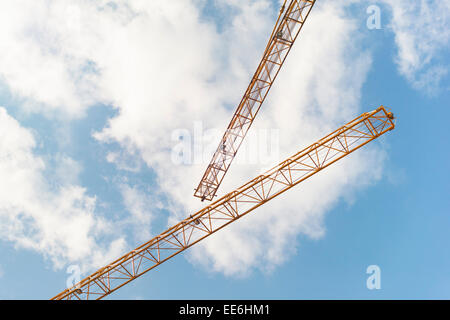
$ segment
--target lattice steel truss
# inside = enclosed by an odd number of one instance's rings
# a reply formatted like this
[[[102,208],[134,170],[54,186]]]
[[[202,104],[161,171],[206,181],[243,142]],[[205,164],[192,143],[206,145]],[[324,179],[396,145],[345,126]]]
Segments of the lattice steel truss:
[[[71,288],[65,290],[52,299],[101,299],[133,280],[137,278],[215,232],[238,219],[318,172],[394,128],[393,115],[382,106],[371,112],[365,113],[308,147],[282,162],[277,166],[216,201],[123,256],[110,264],[100,269]]]
[[[238,107],[233,116],[231,121],[216,150],[194,194],[203,200],[212,200],[215,195],[239,148],[266,97],[308,16],[316,0],[292,0],[286,7],[286,1],[282,8],[261,61]]]

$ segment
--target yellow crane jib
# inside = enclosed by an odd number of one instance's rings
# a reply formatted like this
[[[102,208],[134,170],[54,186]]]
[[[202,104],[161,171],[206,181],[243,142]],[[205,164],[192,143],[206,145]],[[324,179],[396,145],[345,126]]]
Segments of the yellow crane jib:
[[[288,190],[339,160],[389,131],[395,127],[393,114],[381,106],[375,110],[364,113],[316,142],[293,155],[265,173],[260,175],[168,229],[162,233],[87,277],[72,287],[65,290],[52,298],[56,300],[67,299],[101,299],[202,240]]]
[[[285,0],[264,52],[263,56],[252,79],[231,120],[198,186],[195,190],[194,196],[201,198],[202,201],[213,199],[238,150],[276,78],[305,22],[311,10],[315,3],[315,0],[291,0],[289,3]]]

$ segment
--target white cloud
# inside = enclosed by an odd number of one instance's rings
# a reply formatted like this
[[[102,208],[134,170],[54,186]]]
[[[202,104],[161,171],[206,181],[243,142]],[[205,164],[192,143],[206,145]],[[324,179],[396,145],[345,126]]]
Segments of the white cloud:
[[[80,186],[71,184],[53,185],[44,175],[47,166],[41,158],[32,153],[35,146],[35,138],[29,130],[20,126],[18,122],[7,114],[6,110],[0,106],[0,238],[13,243],[17,247],[35,250],[50,259],[55,267],[59,268],[68,262],[78,262],[84,267],[98,266],[112,256],[118,255],[124,248],[124,242],[123,238],[112,239],[112,246],[100,246],[98,240],[110,233],[110,223],[95,214],[96,198],[86,194],[86,190]],[[72,161],[65,157],[66,162]]]
[[[171,164],[172,131],[182,128],[191,129],[195,121],[201,121],[205,130],[213,128],[225,128],[229,118],[229,111],[225,107],[224,103],[237,103],[253,69],[258,63],[245,52],[259,52],[271,28],[267,2],[261,1],[254,3],[247,1],[241,2],[239,12],[224,34],[218,34],[214,25],[199,22],[197,8],[189,1],[171,3],[173,7],[169,16],[162,15],[168,10],[163,3],[146,3],[141,18],[129,25],[120,29],[121,36],[116,36],[117,48],[102,62],[104,73],[104,87],[119,110],[118,116],[114,117],[103,131],[95,135],[101,141],[115,141],[130,152],[142,156],[146,163],[158,172],[158,182],[162,190],[169,193],[174,203],[182,203],[188,206],[186,211],[180,208],[178,218],[199,207],[197,199],[191,197],[196,180],[200,176],[205,164],[187,168],[179,166],[174,168]],[[217,140],[210,141],[215,145]]]
[[[156,172],[159,191],[165,193],[170,202],[170,223],[185,217],[203,206],[192,195],[207,163],[192,165],[175,165],[171,162],[172,132],[178,128],[192,130],[194,122],[201,119],[204,129],[225,128],[261,56],[278,10],[271,7],[270,1],[233,1],[218,5],[217,10],[232,11],[233,15],[220,31],[210,20],[200,19],[200,1],[116,1],[114,6],[107,1],[65,1],[35,0],[31,11],[26,0],[0,4],[3,46],[10,46],[8,53],[0,49],[0,68],[3,79],[12,91],[29,100],[28,109],[33,112],[60,113],[70,117],[80,117],[89,105],[99,102],[110,103],[118,112],[95,137],[100,141],[118,143],[123,150],[109,154],[107,160],[118,163],[119,168],[134,171],[139,168],[139,160],[128,165],[127,157],[139,157]],[[310,16],[252,130],[273,128],[280,131],[280,161],[360,113],[360,90],[371,64],[370,54],[362,49],[355,21],[345,16],[343,5],[332,2],[318,2]],[[323,217],[340,199],[351,196],[353,191],[378,179],[383,160],[383,153],[375,149],[356,154],[290,192],[280,200],[275,200],[260,208],[251,215],[193,248],[189,256],[191,261],[230,275],[246,274],[254,268],[270,270],[286,260],[297,248],[296,236],[302,233],[316,239],[324,234]],[[91,257],[101,253],[95,245],[93,229],[101,233],[105,221],[94,218],[95,198],[89,197],[84,189],[74,186],[44,193],[49,200],[44,203],[37,200],[36,190],[46,190],[44,178],[41,174],[43,163],[31,153],[33,137],[24,133],[21,139],[24,158],[32,167],[20,166],[11,170],[21,177],[17,184],[29,191],[18,196],[14,204],[31,203],[30,208],[14,209],[14,216],[6,215],[15,225],[13,242],[68,259],[82,259],[88,256],[87,246],[91,245]],[[123,185],[122,190],[125,203],[135,220],[150,226],[152,219],[147,207],[152,206],[152,198],[134,187]],[[219,192],[222,196],[259,173],[260,166],[240,164],[237,158]],[[37,234],[23,234],[26,219],[39,220]],[[67,227],[55,232],[51,227],[66,223]],[[121,249],[121,242],[116,242],[109,252]],[[68,13],[81,12],[74,21]],[[47,218],[42,212],[58,213]],[[80,233],[72,228],[80,225]],[[61,240],[63,231],[69,235]]]
[[[131,172],[139,172],[142,167],[142,162],[139,156],[129,152],[123,151],[110,151],[106,156],[106,160],[110,163],[114,163],[117,169],[126,171]]]
[[[80,184],[79,177],[82,170],[82,166],[77,162],[73,159],[64,154],[57,154],[45,160],[48,164],[48,170],[44,174],[47,180],[52,182],[53,185],[58,186],[76,185]]]
[[[0,2],[0,36],[2,40],[0,44],[0,78],[10,89],[13,93],[25,99],[27,110],[31,111],[44,110],[50,112],[62,109],[72,116],[79,116],[86,107],[86,98],[81,98],[82,93],[77,91],[82,88],[77,86],[78,82],[71,69],[79,69],[81,61],[76,61],[70,55],[66,55],[60,45],[62,41],[60,31],[68,24],[62,23],[57,27],[51,23],[56,23],[64,17],[56,6],[46,6],[44,1],[35,1],[31,2],[18,0],[13,2],[4,1]],[[47,19],[53,13],[58,19]]]
[[[227,103],[237,103],[260,57],[273,22],[268,13],[266,1],[231,3],[239,9],[231,22],[223,27],[222,33],[214,33],[213,28],[200,41],[186,31],[196,30],[197,20],[189,20],[184,28],[173,27],[168,39],[178,39],[180,32],[192,41],[178,43],[169,50],[170,61],[160,57],[161,52],[155,52],[152,45],[127,43],[129,51],[139,51],[146,59],[136,58],[131,68],[121,68],[121,79],[126,79],[134,89],[132,96],[121,90],[117,83],[110,83],[109,91],[119,109],[119,113],[97,137],[103,141],[117,141],[125,148],[142,155],[144,161],[157,172],[159,186],[172,202],[170,222],[173,223],[200,208],[199,200],[192,197],[193,191],[207,163],[196,165],[174,165],[171,161],[171,147],[177,142],[171,141],[171,131],[180,128],[192,129],[195,121],[201,119],[204,129],[225,128],[232,111],[224,108]],[[370,55],[362,49],[359,41],[356,22],[344,16],[344,10],[335,4],[327,3],[315,7],[313,12],[252,130],[275,129],[280,131],[280,160],[327,133],[359,113],[360,90],[371,64]],[[358,153],[320,177],[316,177],[304,186],[292,191],[281,200],[267,204],[255,213],[194,247],[189,256],[190,261],[229,275],[246,274],[254,268],[270,270],[287,259],[295,251],[297,234],[302,233],[314,238],[323,235],[323,216],[339,199],[350,196],[354,190],[378,179],[383,158],[381,150]],[[260,171],[260,166],[248,165],[238,159],[244,155],[240,152],[218,193],[222,195],[255,176]],[[113,55],[109,68],[114,70],[123,63],[123,54]],[[140,29],[124,28],[127,39],[139,38]],[[146,28],[152,38],[160,39],[158,29]],[[195,54],[184,55],[178,52],[202,51],[202,59],[198,60]],[[227,58],[220,61],[214,60],[217,49]],[[179,85],[178,81],[190,84],[190,91]],[[199,75],[191,69],[203,68],[206,72]],[[158,21],[157,14],[148,12],[149,17]],[[163,82],[166,78],[176,79],[169,84]],[[156,83],[152,77],[163,80]],[[163,53],[166,45],[160,45]],[[150,104],[156,100],[159,104]]]
[[[136,186],[131,186],[126,183],[120,184],[120,189],[126,210],[131,214],[122,221],[123,224],[132,226],[133,230],[134,239],[141,242],[146,241],[151,238],[151,225],[156,215],[156,211],[163,208],[162,202],[157,199],[156,195],[152,195],[148,192],[143,191]]]
[[[435,93],[439,88],[443,79],[447,76],[449,71],[447,62],[442,59],[448,58],[448,52],[450,41],[450,3],[447,1],[424,1],[426,0],[414,1],[403,0],[395,1],[390,1],[382,0],[391,7],[392,13],[391,28],[395,35],[395,40],[398,50],[396,60],[400,72],[416,89],[425,90],[429,93]]]

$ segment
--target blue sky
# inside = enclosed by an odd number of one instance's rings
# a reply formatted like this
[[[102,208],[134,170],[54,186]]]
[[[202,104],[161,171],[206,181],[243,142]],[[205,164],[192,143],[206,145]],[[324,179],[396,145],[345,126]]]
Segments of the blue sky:
[[[82,266],[83,276],[163,231],[167,226],[203,206],[192,194],[207,163],[175,164],[169,161],[175,141],[172,134],[180,129],[194,135],[194,121],[201,121],[203,128],[220,131],[225,127],[260,57],[278,9],[275,1],[183,1],[146,3],[117,1],[114,7],[101,0],[95,3],[43,1],[1,4],[0,89],[0,123],[4,130],[0,139],[0,191],[0,299],[47,299],[65,289],[70,264]],[[250,215],[185,253],[169,261],[110,296],[115,299],[450,299],[450,256],[446,247],[450,242],[449,151],[446,147],[450,132],[448,59],[450,7],[438,1],[350,1],[343,4],[318,0],[255,124],[254,131],[275,130],[278,134],[275,159],[282,160],[357,115],[385,104],[397,116],[396,129],[308,182]],[[255,176],[268,163],[248,164],[244,160],[231,169],[221,188],[222,195]],[[368,290],[366,267],[377,264],[381,271],[381,290]],[[381,16],[380,30],[367,28],[368,6],[376,4]],[[215,145],[217,140],[205,137],[200,143]],[[36,12],[32,20],[26,12]]]

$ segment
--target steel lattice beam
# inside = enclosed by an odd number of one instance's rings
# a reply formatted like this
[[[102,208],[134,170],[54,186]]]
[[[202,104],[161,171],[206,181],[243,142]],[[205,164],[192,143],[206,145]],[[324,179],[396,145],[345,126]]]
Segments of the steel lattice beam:
[[[279,72],[314,4],[316,0],[292,0],[287,6],[283,5],[267,46],[262,59],[238,107],[233,116],[231,121],[214,154],[194,194],[203,200],[212,200],[246,135]]]
[[[71,288],[65,290],[52,299],[100,299],[106,296],[210,235],[238,219],[318,172],[394,128],[393,115],[382,106],[371,112],[365,113],[308,147],[282,162],[277,166],[216,201],[123,256],[105,267],[100,269]]]

